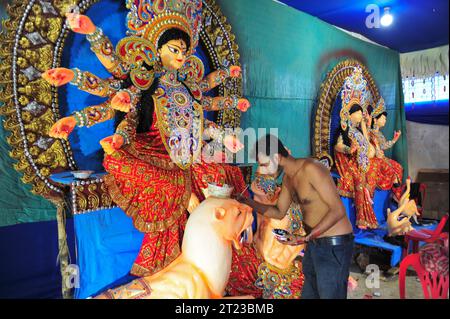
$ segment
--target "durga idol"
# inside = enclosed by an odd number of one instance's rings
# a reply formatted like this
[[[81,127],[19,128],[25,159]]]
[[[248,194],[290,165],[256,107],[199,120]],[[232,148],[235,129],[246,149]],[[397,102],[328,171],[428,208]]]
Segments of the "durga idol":
[[[113,201],[132,218],[136,228],[145,234],[139,254],[130,273],[142,277],[152,275],[166,267],[180,255],[180,246],[188,216],[187,210],[192,211],[204,198],[208,183],[225,184],[228,175],[233,175],[237,168],[222,164],[205,163],[202,153],[205,135],[223,141],[228,148],[235,152],[242,147],[234,136],[216,136],[222,134],[213,123],[204,119],[204,111],[215,111],[227,109],[237,109],[244,112],[251,106],[248,100],[234,96],[230,97],[208,97],[203,94],[217,86],[229,77],[240,77],[241,69],[236,66],[216,71],[205,77],[203,62],[193,55],[198,44],[202,18],[202,1],[127,0],[127,6],[130,10],[127,19],[130,36],[123,38],[115,49],[100,28],[96,27],[88,17],[76,14],[67,14],[68,22],[73,31],[86,35],[93,51],[112,76],[108,79],[101,79],[91,73],[61,68],[47,71],[43,76],[51,84],[58,86],[70,83],[89,93],[108,98],[106,102],[100,105],[88,107],[60,120],[51,128],[50,136],[57,138],[66,138],[76,127],[88,127],[113,118],[116,124],[115,134],[100,141],[105,153],[103,165],[108,175],[104,179]],[[235,178],[237,185],[233,185],[237,191],[245,187],[243,179]]]

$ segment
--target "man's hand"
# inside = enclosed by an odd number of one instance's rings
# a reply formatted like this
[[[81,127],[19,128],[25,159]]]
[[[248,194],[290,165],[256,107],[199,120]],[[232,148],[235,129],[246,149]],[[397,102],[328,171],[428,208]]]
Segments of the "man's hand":
[[[273,219],[282,220],[286,216],[292,200],[289,193],[283,192],[283,189],[282,189],[276,206],[270,205],[266,205],[258,202],[252,199],[244,197],[240,194],[232,197],[243,204],[250,206],[254,210],[260,214],[268,218]],[[279,206],[281,201],[282,205],[281,207]]]
[[[48,70],[41,75],[43,79],[52,85],[58,87],[64,85],[68,83],[74,79],[74,73],[72,70],[65,68],[54,68],[56,69],[52,69]]]
[[[51,128],[49,132],[49,136],[53,138],[56,138],[67,139],[70,134],[74,129],[76,125],[76,121],[74,117],[70,116],[71,117],[66,117],[61,119],[54,124]]]
[[[89,17],[75,13],[67,13],[66,15],[68,23],[69,26],[71,30],[77,33],[83,34],[87,34],[88,35],[94,33],[96,28],[95,26]]]

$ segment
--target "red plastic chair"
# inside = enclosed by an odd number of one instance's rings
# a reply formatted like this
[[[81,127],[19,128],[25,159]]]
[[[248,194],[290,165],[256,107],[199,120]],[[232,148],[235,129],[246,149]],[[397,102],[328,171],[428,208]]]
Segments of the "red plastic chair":
[[[428,230],[414,230],[410,232],[405,235],[405,244],[402,253],[402,259],[409,253],[411,241],[413,250],[412,253],[418,253],[419,247],[419,243],[422,242],[429,243],[433,243],[437,241],[441,241],[443,242],[448,239],[449,236],[447,232],[442,232],[449,218],[449,214],[446,214],[441,220],[437,227],[434,231]]]
[[[427,272],[420,262],[420,254],[411,254],[404,259],[400,265],[399,280],[400,299],[406,299],[406,273],[409,266],[412,266],[421,282],[422,287],[425,299],[448,299],[449,281],[449,276],[441,276],[436,272]]]

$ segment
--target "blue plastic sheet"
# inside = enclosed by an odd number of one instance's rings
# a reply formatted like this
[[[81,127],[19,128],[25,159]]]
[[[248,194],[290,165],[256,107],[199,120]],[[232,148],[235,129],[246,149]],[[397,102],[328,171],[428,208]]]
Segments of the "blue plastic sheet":
[[[138,253],[143,239],[143,234],[136,230],[133,225],[131,218],[127,217],[121,209],[116,208],[109,210],[99,211],[83,215],[79,215],[75,216],[74,221],[76,236],[76,244],[78,256],[80,275],[80,286],[76,291],[75,298],[87,298],[115,285],[127,282],[134,278],[128,274]]]
[[[382,249],[391,253],[390,263],[391,267],[397,266],[400,263],[402,255],[402,247],[391,244],[385,241],[384,238],[388,234],[388,230],[386,222],[386,213],[388,208],[395,210],[396,206],[392,204],[390,199],[391,195],[391,191],[384,191],[376,190],[374,198],[374,211],[379,225],[379,229],[369,230],[361,230],[356,225],[356,211],[353,203],[353,199],[347,198],[342,198],[345,207],[349,218],[352,224],[355,236],[355,243],[360,245]],[[434,230],[437,226],[437,224],[427,226],[415,226],[415,230],[426,229]]]

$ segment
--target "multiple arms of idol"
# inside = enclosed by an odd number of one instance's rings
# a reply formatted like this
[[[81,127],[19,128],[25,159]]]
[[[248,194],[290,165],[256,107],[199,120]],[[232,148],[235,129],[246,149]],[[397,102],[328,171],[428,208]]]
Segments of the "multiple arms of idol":
[[[51,69],[43,74],[43,78],[53,85],[60,86],[69,83],[76,85],[79,89],[100,97],[110,97],[107,101],[97,106],[92,106],[76,112],[71,116],[60,120],[51,128],[50,135],[56,138],[67,138],[75,126],[91,126],[114,118],[116,110],[124,112],[132,112],[136,107],[138,100],[138,91],[133,86],[125,90],[121,89],[122,81],[128,77],[130,66],[117,55],[111,42],[103,33],[101,29],[95,27],[90,19],[85,16],[68,15],[68,20],[71,27],[75,32],[86,34],[87,39],[91,45],[91,49],[105,68],[114,76],[108,79],[102,79],[87,71],[83,72],[75,68],[70,70],[65,68]],[[214,111],[235,108],[245,112],[250,105],[246,99],[239,99],[235,97],[205,97],[200,101],[206,111]],[[224,82],[227,78],[240,76],[240,67],[233,66],[227,70],[218,70],[210,74],[199,83],[201,91],[206,92],[213,89]],[[130,119],[126,119],[119,125],[116,135],[122,136],[124,145],[130,141],[134,133],[122,127],[128,127]]]

